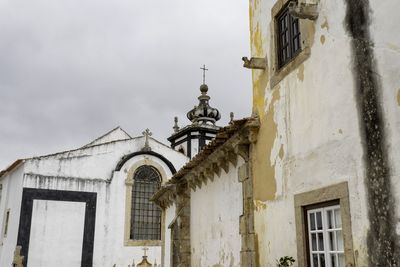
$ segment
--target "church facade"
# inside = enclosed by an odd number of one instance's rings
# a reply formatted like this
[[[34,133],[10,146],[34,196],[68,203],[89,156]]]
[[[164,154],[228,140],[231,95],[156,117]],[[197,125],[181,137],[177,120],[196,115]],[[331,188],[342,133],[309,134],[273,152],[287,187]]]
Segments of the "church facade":
[[[23,266],[41,267],[48,266],[131,266],[140,262],[144,253],[143,248],[147,248],[146,254],[150,262],[160,264],[162,260],[161,248],[163,240],[160,230],[164,223],[162,215],[158,208],[148,200],[161,184],[165,183],[189,158],[148,136],[132,138],[121,129],[117,128],[93,142],[81,148],[45,156],[20,160],[1,173],[1,214],[5,214],[1,222],[2,230],[0,252],[0,266],[12,266],[16,246],[20,247],[20,256],[24,257]]]

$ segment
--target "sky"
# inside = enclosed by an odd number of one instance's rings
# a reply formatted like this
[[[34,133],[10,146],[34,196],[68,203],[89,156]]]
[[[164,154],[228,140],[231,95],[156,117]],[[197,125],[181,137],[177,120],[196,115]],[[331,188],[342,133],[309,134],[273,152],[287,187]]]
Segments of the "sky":
[[[167,137],[172,133],[173,117],[178,116],[181,128],[190,123],[185,114],[198,103],[199,87],[202,82],[202,67],[204,63],[207,67],[206,82],[209,87],[210,105],[219,109],[223,117],[217,124],[224,127],[229,120],[229,113],[234,111],[236,119],[251,115],[251,71],[242,67],[241,57],[250,55],[249,40],[248,1],[236,0],[205,0],[197,1],[179,0],[161,1],[109,0],[0,0],[0,171],[19,158],[25,158],[78,148],[118,126],[124,129],[132,136],[138,136],[148,127],[153,133],[153,137],[168,145]]]

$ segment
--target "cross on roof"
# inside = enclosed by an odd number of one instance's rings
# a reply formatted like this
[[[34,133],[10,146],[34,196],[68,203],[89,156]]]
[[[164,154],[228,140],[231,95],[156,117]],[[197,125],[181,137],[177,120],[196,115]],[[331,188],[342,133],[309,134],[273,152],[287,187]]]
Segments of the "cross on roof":
[[[142,133],[145,138],[144,150],[150,150],[149,141],[149,136],[152,136],[152,132],[149,132],[151,131],[147,128],[146,130],[142,132]]]
[[[203,70],[203,84],[205,84],[205,72],[208,71],[208,70],[204,64],[202,68],[199,69]]]

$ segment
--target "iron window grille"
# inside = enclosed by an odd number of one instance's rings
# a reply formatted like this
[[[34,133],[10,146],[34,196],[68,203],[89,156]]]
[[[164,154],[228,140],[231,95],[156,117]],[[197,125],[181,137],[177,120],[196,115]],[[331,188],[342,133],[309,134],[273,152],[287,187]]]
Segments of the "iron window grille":
[[[144,165],[137,169],[134,175],[134,181],[132,189],[131,218],[130,240],[161,240],[161,209],[154,203],[150,199],[160,187],[161,183],[161,176],[157,170],[153,166]]]
[[[278,55],[278,68],[281,68],[291,61],[301,50],[300,39],[299,19],[292,16],[289,12],[288,5],[278,14],[276,18]]]

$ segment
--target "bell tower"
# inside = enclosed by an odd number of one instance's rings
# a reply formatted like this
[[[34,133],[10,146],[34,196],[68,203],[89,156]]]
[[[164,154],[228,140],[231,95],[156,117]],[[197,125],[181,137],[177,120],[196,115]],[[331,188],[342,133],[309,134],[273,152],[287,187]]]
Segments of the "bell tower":
[[[187,117],[190,121],[192,123],[182,128],[179,127],[177,117],[175,117],[174,133],[168,138],[172,148],[183,153],[190,158],[192,158],[207,144],[215,137],[217,132],[221,128],[215,124],[221,117],[220,113],[216,108],[212,108],[209,104],[210,96],[207,95],[208,87],[205,83],[205,72],[207,69],[203,65],[203,83],[200,87],[201,94],[198,98],[199,102],[197,106],[196,106],[187,113]]]

